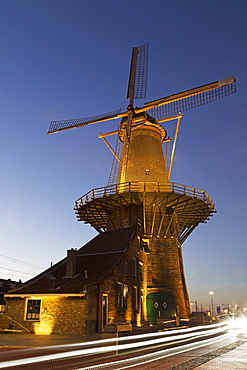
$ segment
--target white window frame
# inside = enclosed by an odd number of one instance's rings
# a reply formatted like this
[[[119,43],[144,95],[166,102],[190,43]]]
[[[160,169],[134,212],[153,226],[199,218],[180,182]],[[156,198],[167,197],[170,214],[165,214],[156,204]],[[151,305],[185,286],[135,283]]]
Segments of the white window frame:
[[[37,297],[30,298],[30,297],[26,299],[25,306],[25,315],[24,320],[27,321],[40,321],[40,317],[42,304],[42,299],[40,298],[35,298]],[[29,313],[28,312],[28,302],[30,301],[40,301],[39,309],[39,313],[33,313],[38,315],[38,317],[30,318],[27,317]]]

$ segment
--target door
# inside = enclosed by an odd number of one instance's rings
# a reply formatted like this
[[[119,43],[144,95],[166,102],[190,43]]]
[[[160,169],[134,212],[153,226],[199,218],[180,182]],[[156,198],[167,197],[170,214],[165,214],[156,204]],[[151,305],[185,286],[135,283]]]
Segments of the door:
[[[169,293],[159,292],[148,293],[146,300],[147,302],[147,314],[148,320],[150,324],[155,324],[156,322],[156,317],[160,317],[167,318],[174,317],[176,313],[176,310],[175,299],[173,295]]]

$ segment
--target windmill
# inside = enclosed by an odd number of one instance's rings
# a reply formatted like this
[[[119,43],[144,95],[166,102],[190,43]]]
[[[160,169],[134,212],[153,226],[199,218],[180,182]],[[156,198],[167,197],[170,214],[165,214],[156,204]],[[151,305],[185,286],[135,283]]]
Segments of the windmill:
[[[110,120],[122,118],[120,129],[104,134],[99,133],[98,137],[102,138],[108,147],[112,152],[118,165],[113,166],[109,181],[109,183],[113,183],[113,172],[116,176],[116,167],[121,168],[125,174],[128,158],[128,145],[131,133],[131,128],[144,123],[150,116],[159,124],[172,120],[177,120],[177,122],[172,149],[170,155],[168,174],[168,178],[170,178],[181,118],[183,117],[183,112],[206,104],[214,101],[236,92],[236,81],[235,77],[231,77],[178,93],[148,102],[142,107],[134,107],[134,99],[143,99],[146,97],[148,68],[148,43],[141,46],[133,48],[127,95],[129,102],[127,109],[124,113],[119,109],[107,113],[89,117],[55,121],[51,121],[49,129],[47,133],[50,134],[74,128],[82,127],[91,124],[99,123]],[[117,146],[115,152],[105,138],[106,137],[114,134],[118,134]],[[163,142],[170,143],[171,138],[164,138]],[[114,178],[117,183],[120,179],[115,176]],[[122,176],[120,182],[124,182],[124,176]],[[165,156],[168,157],[168,149]],[[125,148],[118,148],[122,146]]]
[[[148,67],[148,44],[133,48],[127,95],[129,102],[127,109],[124,113],[119,109],[105,114],[84,118],[56,121],[50,123],[49,134],[115,119],[121,119],[119,127],[114,131],[98,135],[103,140],[114,155],[113,165],[107,186],[92,190],[75,201],[75,210],[78,220],[88,223],[99,232],[106,232],[113,229],[118,229],[136,224],[140,229],[139,241],[141,247],[147,252],[146,286],[144,290],[144,299],[147,309],[146,315],[151,323],[158,316],[177,316],[188,318],[190,307],[183,269],[183,264],[181,247],[183,242],[200,223],[205,223],[215,211],[215,204],[205,191],[183,185],[170,182],[170,177],[181,119],[185,111],[214,101],[236,92],[236,81],[235,77],[228,78],[148,102],[141,107],[134,107],[134,99],[144,99],[146,94]],[[171,140],[162,124],[172,120],[176,120],[176,125],[172,148],[168,148]],[[117,133],[117,145],[114,151],[106,138]],[[164,157],[162,143],[166,145]]]

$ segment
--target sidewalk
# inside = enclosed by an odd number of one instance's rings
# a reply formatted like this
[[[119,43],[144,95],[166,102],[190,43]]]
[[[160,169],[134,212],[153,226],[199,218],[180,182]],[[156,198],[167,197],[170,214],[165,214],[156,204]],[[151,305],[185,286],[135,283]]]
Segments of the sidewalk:
[[[111,333],[111,335],[106,336],[107,334],[78,335],[62,335],[58,334],[44,335],[40,335],[25,333],[15,333],[7,334],[3,333],[5,334],[0,334],[0,351],[7,347],[14,349],[21,348],[27,348],[40,347],[60,345],[64,345],[73,343],[77,343],[91,341],[109,337],[109,338],[114,336],[114,333]]]
[[[245,343],[231,351],[228,352],[220,356],[201,365],[194,368],[194,369],[199,370],[227,370],[225,369],[232,370],[246,370],[247,368],[247,343]]]

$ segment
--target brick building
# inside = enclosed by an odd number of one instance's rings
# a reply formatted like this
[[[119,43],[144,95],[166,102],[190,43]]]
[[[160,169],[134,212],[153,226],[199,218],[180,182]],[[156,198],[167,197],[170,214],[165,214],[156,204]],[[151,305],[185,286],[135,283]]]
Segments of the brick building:
[[[20,287],[13,290],[6,297],[8,304],[8,315],[17,323],[24,326],[29,330],[36,333],[42,333],[79,334],[101,332],[107,325],[115,323],[124,323],[136,325],[140,325],[144,311],[143,299],[146,282],[146,254],[139,241],[137,227],[129,227],[100,234],[78,250],[68,250],[67,257],[34,278],[25,283]]]

